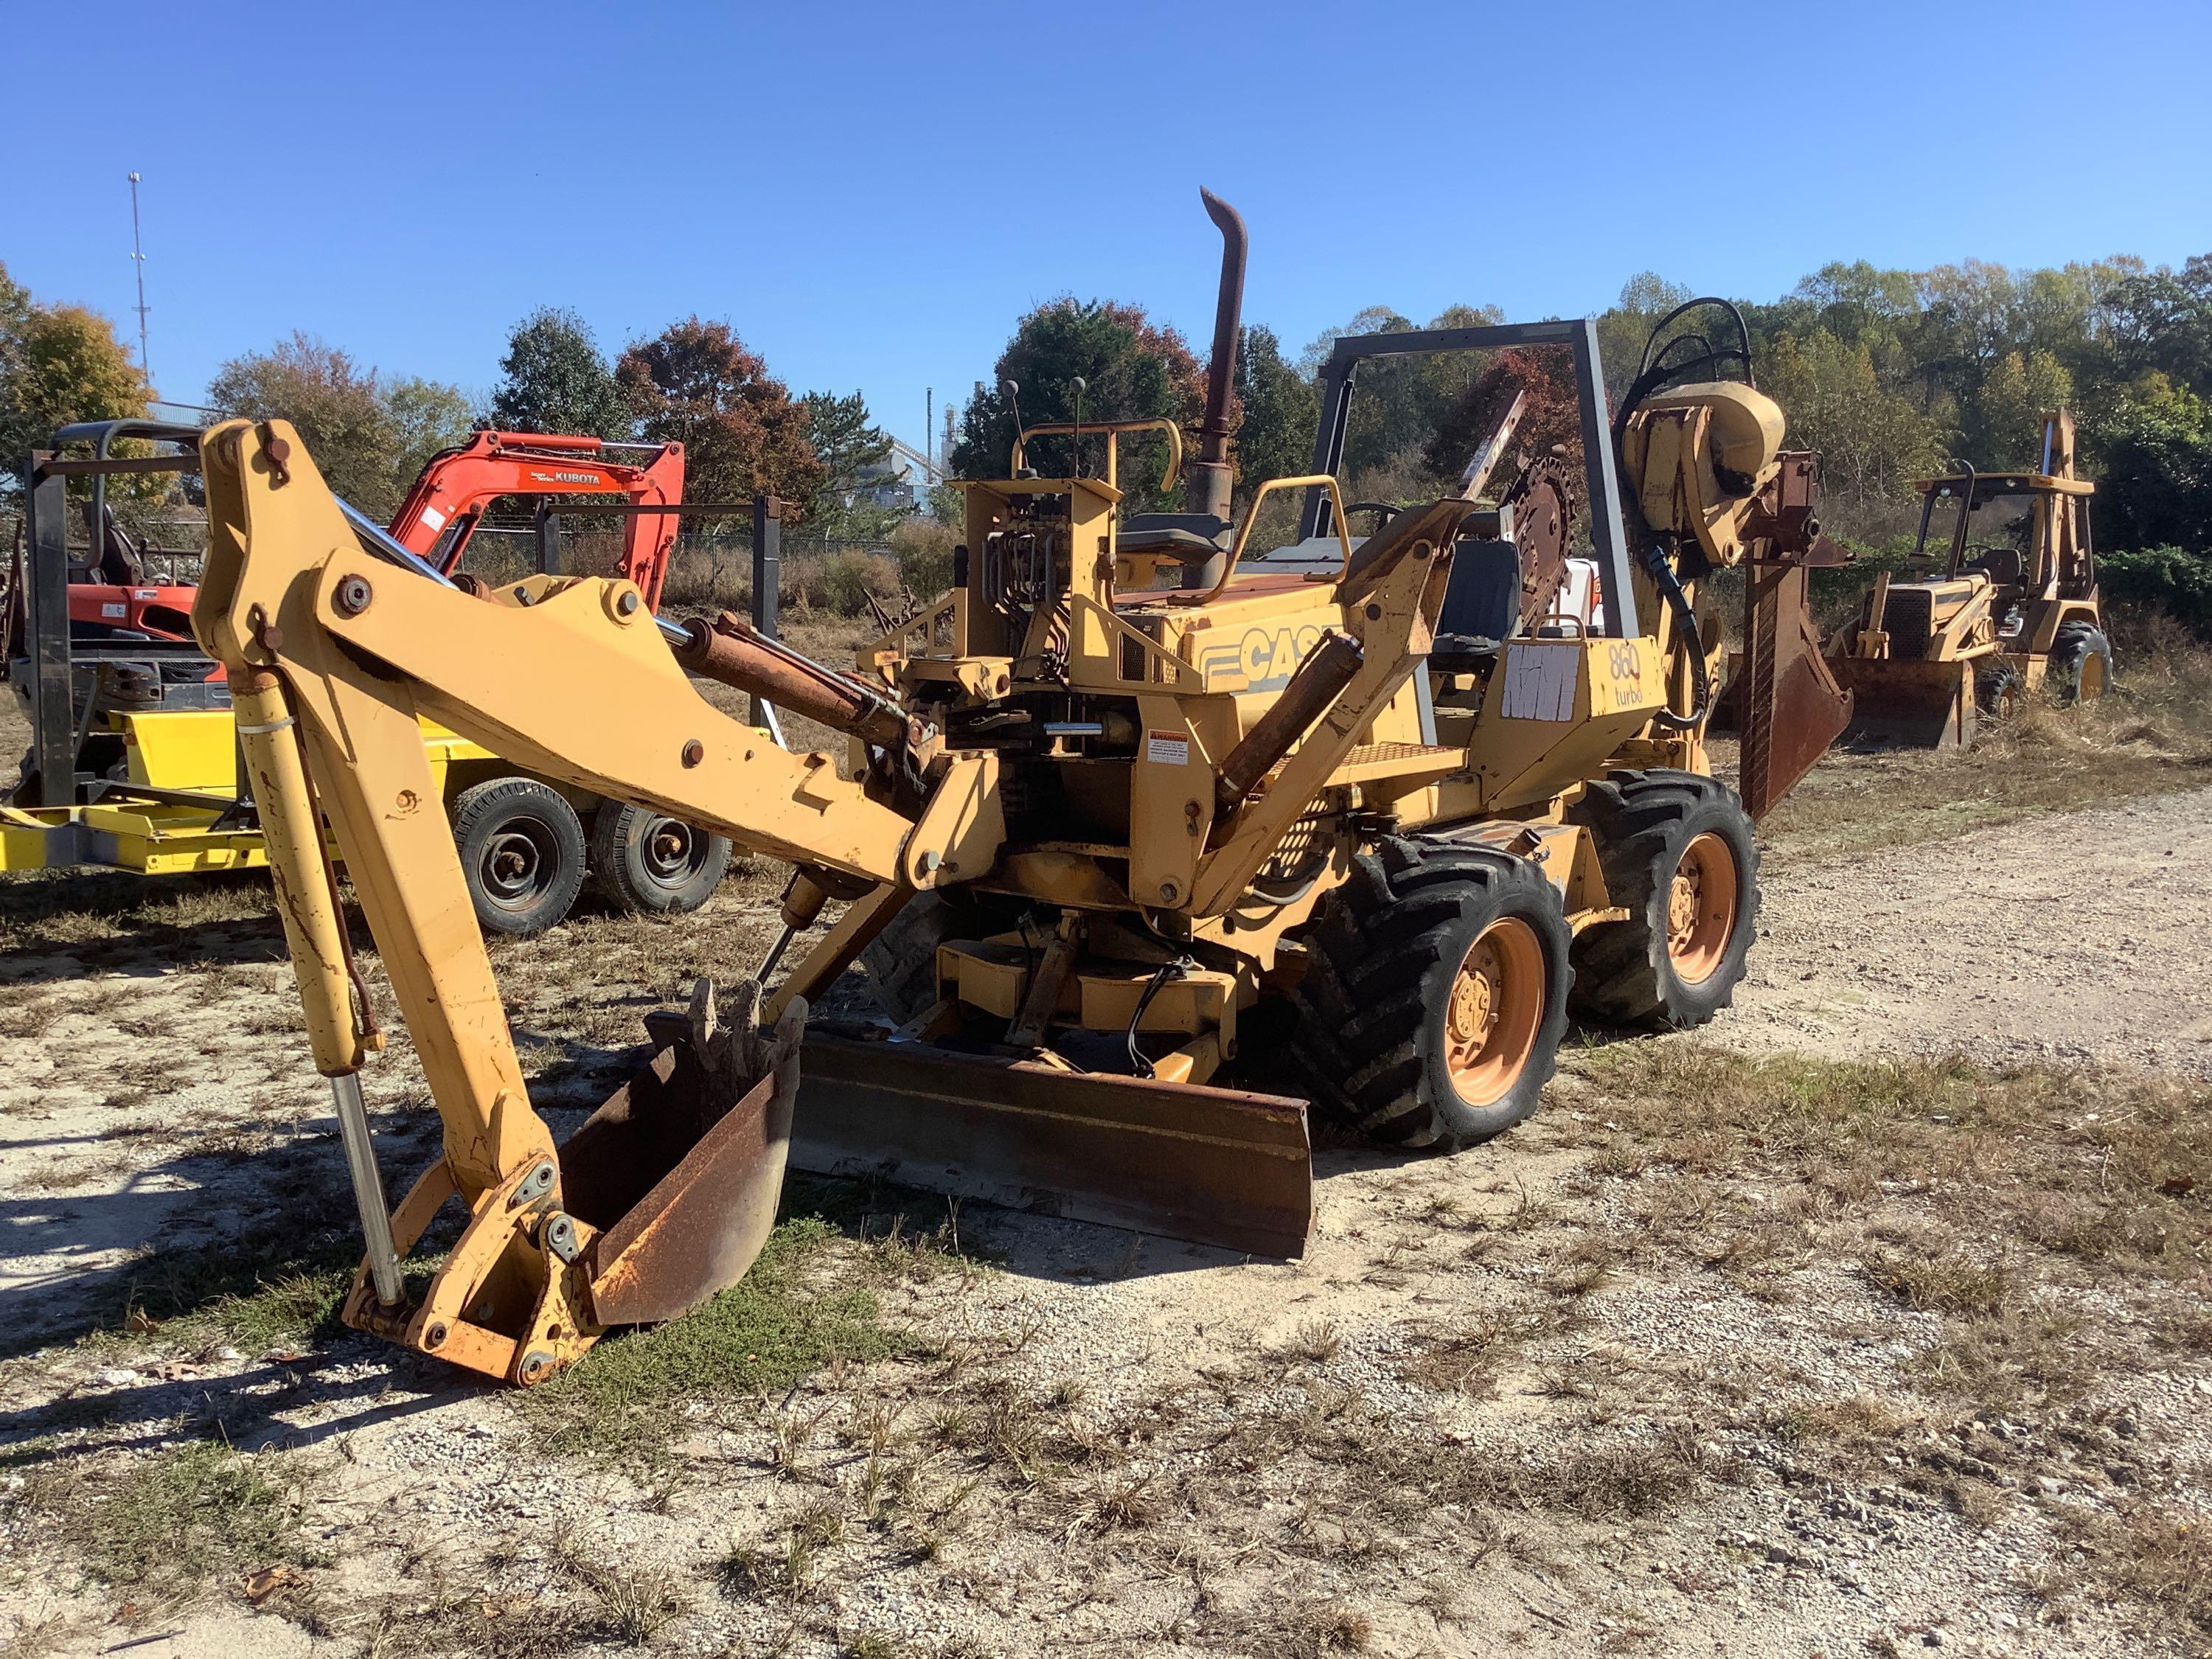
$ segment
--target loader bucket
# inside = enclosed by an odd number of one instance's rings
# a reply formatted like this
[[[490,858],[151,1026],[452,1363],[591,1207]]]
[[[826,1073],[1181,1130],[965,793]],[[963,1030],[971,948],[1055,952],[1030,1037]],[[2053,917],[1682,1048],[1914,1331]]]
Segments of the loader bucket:
[[[1855,714],[1846,733],[1848,740],[1877,745],[1949,749],[1972,742],[1975,728],[1972,667],[1971,661],[1839,658],[1830,660],[1838,681],[1852,693]]]
[[[789,1146],[793,1090],[788,1066],[732,1064],[734,1034],[713,1032],[709,1000],[703,1041],[695,1000],[692,1026],[679,1036],[656,1024],[652,1033],[661,1043],[647,1066],[593,1113],[559,1150],[563,1194],[568,1212],[598,1231],[585,1260],[593,1319],[602,1326],[659,1322],[684,1314],[741,1279],[758,1255],[775,1220]]]
[[[805,1040],[790,1158],[801,1170],[844,1176],[872,1176],[1011,1208],[1088,1221],[1261,1256],[1302,1255],[1314,1221],[1310,1155],[1304,1102],[1288,1097],[1063,1069],[897,1040],[872,1041],[815,1032]]]

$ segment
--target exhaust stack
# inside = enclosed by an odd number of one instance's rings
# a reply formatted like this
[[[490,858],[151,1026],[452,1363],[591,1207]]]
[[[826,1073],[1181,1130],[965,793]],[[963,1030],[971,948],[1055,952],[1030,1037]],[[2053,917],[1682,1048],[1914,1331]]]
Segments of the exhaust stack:
[[[1211,191],[1200,190],[1206,213],[1223,234],[1224,247],[1205,412],[1200,425],[1199,458],[1186,469],[1186,510],[1229,521],[1234,483],[1229,450],[1233,434],[1230,416],[1249,244],[1245,223],[1235,209]]]

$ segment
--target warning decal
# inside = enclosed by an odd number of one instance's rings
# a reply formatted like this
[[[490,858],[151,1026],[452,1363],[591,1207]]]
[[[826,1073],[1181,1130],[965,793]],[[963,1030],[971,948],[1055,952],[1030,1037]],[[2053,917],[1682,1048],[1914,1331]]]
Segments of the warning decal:
[[[1147,731],[1145,758],[1150,763],[1173,765],[1188,765],[1190,759],[1190,744],[1187,735],[1175,732]]]

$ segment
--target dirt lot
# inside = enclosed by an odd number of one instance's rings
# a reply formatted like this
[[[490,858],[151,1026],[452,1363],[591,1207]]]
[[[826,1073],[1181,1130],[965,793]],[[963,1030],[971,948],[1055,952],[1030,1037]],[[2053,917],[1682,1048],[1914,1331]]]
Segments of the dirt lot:
[[[1576,1043],[1537,1120],[1493,1146],[1448,1160],[1322,1151],[1320,1237],[1301,1262],[1258,1263],[1080,1225],[798,1182],[769,1255],[746,1284],[677,1326],[605,1344],[568,1378],[526,1396],[492,1393],[333,1326],[331,1309],[356,1249],[332,1121],[300,1038],[281,939],[255,881],[161,885],[81,878],[0,886],[0,1650],[15,1654],[770,1652],[816,1655],[1476,1653],[2150,1654],[2212,1651],[2212,745],[2153,699],[1952,757],[1840,757],[1771,823],[1763,941],[1737,1008],[1698,1037]],[[594,914],[495,954],[538,1098],[566,1128],[626,1070],[641,1012],[758,953],[778,884],[764,866],[740,872],[702,916],[672,927]],[[393,1182],[433,1154],[436,1132],[402,1040],[370,1078]]]

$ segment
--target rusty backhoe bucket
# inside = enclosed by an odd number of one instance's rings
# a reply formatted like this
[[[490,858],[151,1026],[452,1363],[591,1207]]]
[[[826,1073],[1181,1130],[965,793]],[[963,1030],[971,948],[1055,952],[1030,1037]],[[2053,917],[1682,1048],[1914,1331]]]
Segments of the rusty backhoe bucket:
[[[592,1316],[602,1327],[655,1322],[680,1316],[741,1279],[758,1255],[775,1220],[789,1148],[799,1038],[807,1012],[804,1000],[795,1000],[770,1036],[757,1034],[759,988],[747,986],[734,1026],[718,1024],[711,983],[701,981],[688,1016],[648,1019],[648,1030],[660,1043],[649,1065],[595,1112],[559,1149],[562,1188],[568,1211],[598,1231],[586,1259]]]
[[[1867,659],[1843,656],[1830,662],[1838,681],[1851,691],[1856,707],[1847,734],[1850,740],[1877,745],[1949,749],[1971,743],[1975,729],[1972,662],[1960,659]]]
[[[829,1175],[880,1177],[1018,1210],[1093,1222],[1253,1255],[1289,1258],[1303,1254],[1314,1221],[1310,1153],[1304,1102],[1282,1097],[1061,1069],[1038,1062],[960,1053],[913,1041],[866,1039],[815,1031],[805,1041],[790,1159],[797,1167]]]
[[[1809,615],[1807,562],[1759,562],[1747,566],[1745,650],[1729,696],[1740,735],[1740,793],[1751,817],[1760,819],[1829,749],[1852,716],[1853,697],[1829,670]]]

